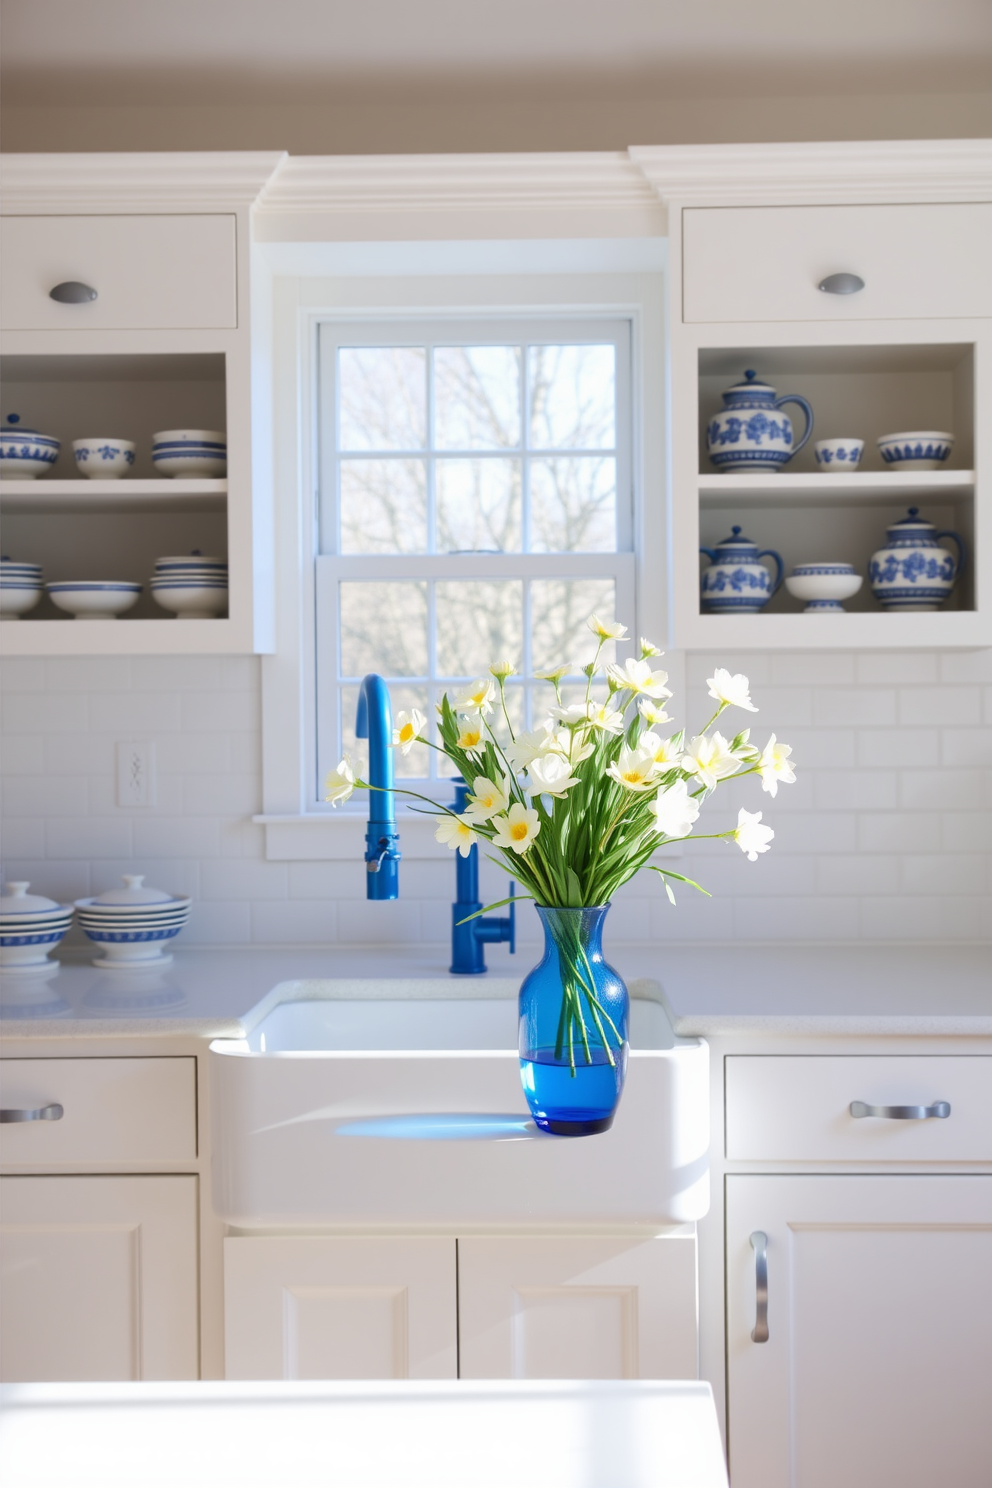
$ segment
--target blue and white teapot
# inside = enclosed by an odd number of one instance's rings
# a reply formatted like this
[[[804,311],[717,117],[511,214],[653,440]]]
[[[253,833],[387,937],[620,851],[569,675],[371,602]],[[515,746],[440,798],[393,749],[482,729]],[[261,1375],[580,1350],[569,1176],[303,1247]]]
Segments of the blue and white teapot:
[[[798,395],[776,396],[775,389],[758,380],[755,370],[746,370],[744,381],[729,388],[722,394],[724,409],[713,415],[706,429],[707,449],[712,463],[720,472],[777,472],[806,444],[813,430],[813,413],[806,399]],[[800,405],[805,415],[806,425],[800,440],[795,443],[791,421],[780,409],[786,402]]]
[[[733,526],[731,535],[712,548],[701,547],[699,551],[709,557],[712,563],[701,574],[701,603],[704,613],[758,613],[782,584],[784,567],[781,556],[773,550],[758,551],[756,544],[741,535],[741,527]],[[760,560],[766,557],[773,559],[777,570],[774,582],[767,568]]]
[[[888,545],[873,554],[869,563],[868,574],[873,592],[885,611],[934,611],[947,598],[964,568],[965,550],[962,538],[952,530],[936,532],[934,524],[919,516],[919,508],[911,507],[906,516],[888,528]],[[957,558],[940,545],[940,538],[949,538],[957,549]]]

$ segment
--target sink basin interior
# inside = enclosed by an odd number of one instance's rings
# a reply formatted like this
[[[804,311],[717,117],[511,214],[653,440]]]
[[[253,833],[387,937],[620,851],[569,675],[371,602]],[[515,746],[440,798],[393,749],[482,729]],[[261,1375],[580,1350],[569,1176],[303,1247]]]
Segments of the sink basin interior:
[[[286,1001],[277,1005],[246,1035],[247,1052],[264,1055],[311,1052],[362,1051],[515,1051],[517,1047],[517,1003],[515,998],[421,999],[371,999]],[[643,999],[631,1000],[630,1037],[632,1049],[670,1049],[675,1039],[662,1005]]]

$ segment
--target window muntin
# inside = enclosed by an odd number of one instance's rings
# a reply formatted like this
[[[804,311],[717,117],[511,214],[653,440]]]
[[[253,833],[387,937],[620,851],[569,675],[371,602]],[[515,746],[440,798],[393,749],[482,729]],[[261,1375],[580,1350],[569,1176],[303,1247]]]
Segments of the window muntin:
[[[317,570],[317,802],[321,778],[343,750],[355,750],[354,715],[360,678],[371,669],[387,678],[395,710],[417,706],[433,728],[434,704],[442,691],[472,677],[498,656],[514,661],[522,671],[507,686],[512,718],[529,728],[554,698],[533,671],[566,659],[575,665],[573,687],[581,685],[579,670],[596,648],[584,622],[591,611],[634,627],[630,404],[630,330],[628,321],[534,321],[320,327],[321,478]],[[395,763],[398,778],[429,781],[449,771],[444,757],[419,745]]]

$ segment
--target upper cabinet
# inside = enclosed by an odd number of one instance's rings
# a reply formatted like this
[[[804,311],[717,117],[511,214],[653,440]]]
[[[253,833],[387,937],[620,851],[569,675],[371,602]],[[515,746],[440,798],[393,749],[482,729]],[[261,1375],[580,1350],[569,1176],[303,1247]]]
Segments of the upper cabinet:
[[[131,586],[128,607],[115,618],[76,617],[48,590],[17,619],[4,616],[0,639],[7,654],[235,653],[273,648],[273,567],[269,370],[257,347],[266,345],[266,318],[251,326],[251,206],[282,157],[275,155],[9,156],[3,158],[4,200],[0,237],[4,263],[0,373],[3,430],[37,431],[59,442],[57,459],[37,472],[0,465],[5,557],[40,568],[43,584],[80,584],[91,611],[100,585]],[[180,561],[193,554],[216,561],[209,584],[164,582],[161,560]],[[184,457],[163,461],[162,436]],[[73,449],[79,439],[93,443],[85,463]],[[197,458],[189,440],[205,445]]]

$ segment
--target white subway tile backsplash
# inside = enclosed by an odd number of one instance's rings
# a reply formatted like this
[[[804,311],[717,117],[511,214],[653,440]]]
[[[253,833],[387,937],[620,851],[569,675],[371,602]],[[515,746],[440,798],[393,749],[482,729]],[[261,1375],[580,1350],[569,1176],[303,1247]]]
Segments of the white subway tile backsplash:
[[[870,688],[826,688],[816,691],[813,718],[814,723],[821,727],[893,725],[896,721],[896,693],[891,689],[874,687]]]
[[[899,857],[892,855],[865,852],[852,855],[823,856],[816,862],[816,891],[825,895],[863,895],[892,894],[898,892],[900,881]]]
[[[11,777],[4,780],[3,799],[3,811],[6,818],[26,817],[41,818],[49,814],[63,816],[77,816],[86,814],[88,807],[87,781],[83,778],[32,775]]]
[[[203,813],[225,816],[251,816],[261,810],[261,786],[257,777],[246,774],[226,773],[222,775],[206,774],[192,774],[181,782],[182,809],[186,814],[195,815]]]
[[[45,689],[52,692],[114,692],[127,693],[132,685],[132,658],[107,656],[86,658],[70,657],[47,658],[43,663]],[[143,659],[136,664],[141,671],[145,664]],[[141,685],[145,685],[143,677]]]
[[[891,940],[987,940],[992,932],[992,898],[975,896],[917,896],[903,895],[897,898],[875,898],[862,901],[861,936],[866,939]]]
[[[938,676],[938,653],[903,651],[880,651],[855,653],[857,682],[868,687],[891,686],[899,683],[926,685],[936,683]]]
[[[175,857],[183,858],[193,856],[203,859],[214,859],[219,855],[220,841],[219,823],[215,818],[191,816],[179,817],[163,817],[156,814],[141,814],[133,812],[133,849],[136,856],[160,858]]]
[[[254,902],[251,907],[251,937],[253,942],[284,945],[299,944],[315,945],[332,944],[338,940],[338,916],[336,902],[326,899],[300,899],[274,902]]]
[[[946,651],[939,654],[940,679],[944,683],[959,683],[963,682],[992,683],[992,648],[980,650],[956,651]]]
[[[90,727],[93,732],[112,733],[125,738],[139,734],[148,736],[175,731],[180,727],[179,694],[133,691],[118,693],[104,693],[95,691],[88,694]]]
[[[982,704],[981,689],[977,686],[946,686],[939,689],[903,688],[899,690],[899,723],[905,725],[975,725],[981,722]]]
[[[861,813],[858,819],[858,850],[868,853],[891,852],[935,852],[940,850],[941,820],[938,812],[915,812]]]
[[[181,724],[182,730],[206,733],[236,733],[260,728],[260,704],[258,695],[254,691],[236,692],[219,692],[205,691],[201,693],[191,692],[182,694]]]
[[[288,864],[232,858],[204,860],[202,867],[202,894],[205,899],[236,900],[260,900],[286,899],[288,890]]]
[[[7,691],[4,698],[3,725],[5,734],[76,735],[87,732],[89,724],[89,708],[87,694],[70,694],[39,691]],[[5,673],[10,659],[6,659],[3,666]]]
[[[950,812],[943,814],[941,821],[941,847],[946,853],[988,851],[992,840],[992,811],[973,810],[966,812]]]
[[[736,902],[734,920],[737,939],[748,941],[805,940],[857,940],[859,925],[859,901],[857,897],[830,897],[817,895],[805,898],[791,898],[784,901],[769,898]]]
[[[939,735],[937,729],[916,727],[901,729],[863,729],[858,736],[858,763],[864,766],[888,768],[903,766],[918,767],[937,766],[939,762]]]
[[[4,775],[7,780],[13,780],[23,776],[42,775],[45,771],[45,739],[43,735],[38,736],[9,734],[4,740],[2,752]]]
[[[44,660],[40,658],[28,657],[5,656],[3,660],[3,684],[5,695],[21,692],[43,692],[46,685]]]
[[[123,815],[116,817],[103,816],[57,817],[45,818],[46,857],[56,859],[82,859],[130,857],[132,852],[132,819]]]
[[[899,774],[894,770],[860,770],[856,771],[814,771],[814,798],[816,809],[823,811],[843,810],[884,809],[895,807],[898,799]]]
[[[7,818],[4,824],[2,844],[4,867],[4,879],[25,877],[24,872],[18,865],[20,859],[45,859],[45,822],[41,819]]]
[[[992,769],[992,728],[943,729],[941,733],[941,764],[953,768],[974,766],[986,770]]]
[[[943,896],[955,894],[970,895],[981,895],[990,891],[989,876],[990,855],[978,853],[972,854],[935,853],[931,854],[907,854],[901,860],[901,887],[905,893]]]
[[[904,807],[920,807],[926,809],[944,808],[965,810],[992,806],[992,770],[969,769],[914,771],[899,771],[899,804]]]
[[[785,652],[772,654],[772,680],[777,684],[789,684],[817,688],[835,685],[853,684],[855,680],[855,655],[850,652],[828,652],[802,653]]]

